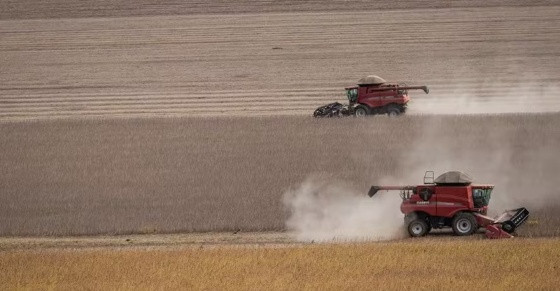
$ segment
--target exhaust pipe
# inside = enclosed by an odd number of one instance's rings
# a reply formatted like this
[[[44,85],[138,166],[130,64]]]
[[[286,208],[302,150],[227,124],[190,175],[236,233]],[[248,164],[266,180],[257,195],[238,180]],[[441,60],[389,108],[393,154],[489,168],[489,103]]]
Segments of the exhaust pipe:
[[[376,186],[371,186],[370,190],[368,191],[368,195],[369,197],[373,197],[380,189],[380,187]]]

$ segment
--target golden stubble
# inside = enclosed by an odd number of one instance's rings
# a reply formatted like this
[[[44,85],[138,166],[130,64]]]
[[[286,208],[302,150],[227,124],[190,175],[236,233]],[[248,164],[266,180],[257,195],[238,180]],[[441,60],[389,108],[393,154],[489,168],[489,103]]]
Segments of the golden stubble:
[[[491,289],[554,289],[560,282],[557,275],[560,271],[560,242],[556,239],[517,239],[497,241],[483,240],[452,240],[425,239],[386,243],[354,244],[324,244],[278,248],[272,247],[241,247],[223,246],[207,249],[200,246],[181,249],[112,249],[20,251],[0,252],[0,288],[5,289],[75,289],[242,289],[246,290],[267,289],[327,289],[331,290],[348,289],[459,289],[463,290],[476,288]]]

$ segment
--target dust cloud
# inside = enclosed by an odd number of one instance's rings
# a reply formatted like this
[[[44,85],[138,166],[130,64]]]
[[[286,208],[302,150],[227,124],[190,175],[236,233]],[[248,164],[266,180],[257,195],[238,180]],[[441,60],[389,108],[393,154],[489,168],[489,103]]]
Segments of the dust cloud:
[[[467,85],[451,80],[445,85],[431,87],[431,94],[413,99],[409,107],[411,113],[428,114],[427,121],[416,135],[413,146],[399,158],[400,181],[406,180],[410,183],[418,183],[426,170],[434,170],[436,175],[453,170],[459,170],[470,174],[478,184],[492,184],[496,186],[490,203],[490,212],[495,213],[522,206],[536,210],[560,204],[560,197],[557,191],[556,181],[560,168],[560,134],[557,125],[551,125],[548,119],[538,116],[543,114],[560,111],[560,104],[557,93],[560,88],[558,82],[538,82],[544,78],[526,72],[512,65],[507,68],[511,75],[508,80],[495,77],[477,79],[478,83],[472,82]],[[474,115],[470,118],[461,118],[465,115]],[[446,117],[438,116],[442,114],[451,115]],[[481,117],[478,122],[476,115]]]
[[[556,115],[515,113],[498,115],[482,114],[471,116],[451,116],[433,115],[416,119],[419,130],[415,132],[409,147],[397,154],[394,159],[395,167],[391,176],[383,176],[384,171],[377,171],[368,178],[372,184],[387,185],[415,185],[423,183],[424,171],[433,170],[438,175],[448,171],[457,170],[465,172],[473,178],[475,184],[491,184],[495,186],[489,206],[489,216],[496,216],[503,211],[525,206],[542,229],[530,228],[537,235],[552,235],[557,230],[546,226],[548,222],[557,220],[555,213],[560,205],[557,183],[560,170],[560,132],[558,128]],[[363,189],[358,191],[346,186],[343,182],[334,182],[330,179],[308,178],[298,187],[284,194],[284,205],[290,212],[286,225],[287,229],[294,232],[298,240],[306,241],[369,240],[387,240],[406,236],[406,231],[403,227],[403,216],[400,212],[400,198],[397,191],[384,192],[371,198],[366,196]]]
[[[537,84],[509,85],[492,83],[493,84],[480,84],[479,88],[456,86],[458,87],[449,88],[434,86],[430,88],[430,95],[425,95],[412,98],[412,100],[409,104],[409,113],[414,114],[482,114],[517,113],[560,112],[560,102],[558,102],[557,93],[560,88],[557,84]]]
[[[491,184],[495,185],[489,207],[489,213],[494,216],[505,210],[521,207],[526,207],[533,212],[552,206],[560,206],[560,198],[556,185],[560,168],[560,156],[558,151],[560,143],[560,135],[554,125],[543,124],[544,119],[536,115],[520,119],[515,115],[493,116],[486,116],[479,122],[470,122],[471,119],[463,119],[459,117],[429,117],[422,131],[418,133],[413,146],[399,159],[400,182],[406,180],[408,184],[421,183],[425,170],[434,170],[436,176],[445,172],[455,170],[463,171],[473,177],[475,184]],[[500,131],[494,130],[494,124],[508,124]],[[527,123],[518,123],[523,119]]]
[[[388,240],[403,237],[405,233],[403,226],[403,217],[399,207],[401,200],[398,195],[377,195],[371,198],[346,186],[340,182],[334,182],[319,178],[308,178],[297,188],[284,193],[284,204],[291,213],[286,223],[287,229],[295,234],[297,240],[311,242],[331,242]]]

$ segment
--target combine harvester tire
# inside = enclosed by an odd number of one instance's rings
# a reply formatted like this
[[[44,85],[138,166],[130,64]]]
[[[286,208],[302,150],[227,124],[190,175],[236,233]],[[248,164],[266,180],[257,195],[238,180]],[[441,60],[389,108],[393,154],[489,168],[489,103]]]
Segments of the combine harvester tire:
[[[478,224],[475,218],[471,213],[461,212],[454,217],[452,221],[452,228],[454,233],[459,236],[465,236],[473,234],[478,228]]]

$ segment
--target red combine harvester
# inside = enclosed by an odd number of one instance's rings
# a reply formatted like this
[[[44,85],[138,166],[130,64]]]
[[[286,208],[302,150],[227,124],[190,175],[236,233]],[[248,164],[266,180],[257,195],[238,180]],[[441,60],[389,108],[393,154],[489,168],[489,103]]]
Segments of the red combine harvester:
[[[374,75],[370,75],[359,80],[357,86],[353,87],[345,88],[347,97],[349,101],[349,105],[343,105],[337,102],[328,104],[320,107],[316,109],[313,115],[315,117],[323,117],[346,116],[354,115],[360,117],[368,115],[387,114],[391,117],[405,113],[407,108],[407,104],[410,100],[408,90],[422,89],[427,95],[429,92],[428,86],[408,86],[405,84],[398,84],[388,83],[383,79]]]
[[[467,175],[461,172],[455,171],[444,173],[434,180],[434,171],[428,171],[425,175],[423,185],[411,186],[372,186],[369,191],[368,196],[372,197],[380,190],[398,190],[403,200],[400,211],[405,214],[405,226],[412,237],[424,236],[433,229],[451,227],[456,235],[462,236],[474,234],[480,227],[486,227],[486,237],[491,238],[511,238],[513,232],[529,218],[529,212],[525,207],[507,211],[496,218],[486,216],[493,185],[478,185],[472,184],[472,179]]]

